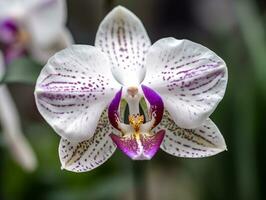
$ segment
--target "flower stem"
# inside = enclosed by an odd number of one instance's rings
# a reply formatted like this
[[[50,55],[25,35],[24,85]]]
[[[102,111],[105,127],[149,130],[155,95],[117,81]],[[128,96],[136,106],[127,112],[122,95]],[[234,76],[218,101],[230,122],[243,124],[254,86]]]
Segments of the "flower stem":
[[[135,199],[137,200],[141,199],[142,200],[148,200],[148,196],[147,179],[147,170],[148,162],[146,161],[133,161],[133,171],[134,187]]]

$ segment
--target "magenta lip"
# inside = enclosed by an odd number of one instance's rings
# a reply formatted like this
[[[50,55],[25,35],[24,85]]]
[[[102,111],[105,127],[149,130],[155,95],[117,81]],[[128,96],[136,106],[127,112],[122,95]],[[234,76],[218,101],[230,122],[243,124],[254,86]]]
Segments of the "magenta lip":
[[[127,137],[121,137],[114,134],[109,135],[113,141],[122,152],[129,157],[134,160],[149,160],[156,154],[159,149],[162,142],[165,134],[165,130],[160,130],[160,131],[155,134],[156,135],[149,136],[145,136],[145,138],[142,134],[140,137],[140,141],[138,142],[133,136],[131,137],[125,138]]]

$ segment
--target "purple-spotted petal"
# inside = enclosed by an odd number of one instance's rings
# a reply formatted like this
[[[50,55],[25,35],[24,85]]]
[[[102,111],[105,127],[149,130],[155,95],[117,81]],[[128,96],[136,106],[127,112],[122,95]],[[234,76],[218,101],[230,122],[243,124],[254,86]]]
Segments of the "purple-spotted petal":
[[[119,116],[119,110],[118,112],[119,107],[122,94],[122,89],[120,89],[120,91],[116,93],[115,97],[113,99],[110,104],[108,108],[108,117],[110,122],[112,126],[119,130],[120,130],[119,125],[119,123],[118,125],[120,119]]]
[[[159,124],[162,118],[164,110],[164,105],[162,100],[160,96],[155,91],[148,87],[144,85],[141,85],[145,98],[147,99],[150,105],[150,112],[153,117],[154,117],[155,121],[153,127],[154,127]]]
[[[155,134],[154,135],[140,134],[140,138],[136,139],[135,137],[131,135],[129,136],[125,136],[121,137],[114,134],[111,134],[110,136],[114,142],[121,151],[132,159],[135,160],[149,160],[155,155],[159,148],[162,142],[164,137],[165,131],[162,130]]]
[[[194,158],[211,156],[219,153],[226,150],[226,145],[224,139],[219,130],[213,122],[209,119],[205,120],[202,125],[195,129],[185,129],[181,128],[175,124],[170,115],[166,110],[163,117],[161,123],[154,130],[164,130],[166,133],[163,141],[161,145],[161,149],[170,154],[179,157],[187,157]]]
[[[120,87],[118,83],[114,80],[110,71],[109,61],[105,54],[96,48],[91,46],[81,45],[73,45],[73,46],[57,53],[52,57],[49,60],[41,72],[38,78],[35,90],[35,97],[37,106],[41,114],[60,136],[69,140],[80,141],[86,140],[92,137],[101,114],[104,109],[109,103]]]
[[[118,6],[111,11],[103,20],[100,25],[97,33],[95,42],[95,46],[100,48],[104,53],[108,54],[112,67],[112,71],[115,78],[122,84],[128,86],[135,86],[142,82],[144,78],[145,73],[145,69],[144,64],[147,51],[151,44],[149,38],[143,25],[139,19],[130,11],[122,6]]]
[[[174,120],[180,127],[187,128],[194,128],[200,126],[210,115],[223,97],[227,82],[227,69],[224,61],[213,52],[199,44],[186,40],[179,40],[172,38],[166,38],[158,41],[151,47],[147,56],[147,64],[146,62],[147,71],[145,79],[143,84],[148,86],[156,90],[160,94],[163,99],[165,107],[170,113]]]
[[[76,142],[67,140],[62,138],[60,142],[59,149],[59,155],[62,166],[62,169],[64,169],[75,172],[84,172],[89,171],[99,166],[108,160],[110,156],[114,153],[116,147],[109,136],[109,134],[114,133],[115,129],[111,125],[108,120],[107,111],[104,111],[101,117],[98,125],[96,129],[95,134],[91,139],[80,142]]]

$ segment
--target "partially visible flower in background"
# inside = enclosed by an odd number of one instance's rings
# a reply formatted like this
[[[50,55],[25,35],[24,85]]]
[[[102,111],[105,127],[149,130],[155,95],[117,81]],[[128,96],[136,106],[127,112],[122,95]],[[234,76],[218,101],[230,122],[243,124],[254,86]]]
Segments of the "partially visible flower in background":
[[[66,26],[67,13],[66,10],[66,4],[65,0],[0,0],[0,48],[4,55],[6,64],[8,64],[13,60],[26,54],[30,55],[38,61],[44,64],[48,59],[48,58],[61,49],[65,48],[70,45],[73,41],[72,37]]]
[[[28,142],[24,136],[22,132],[19,116],[19,113],[17,112],[15,104],[6,86],[4,85],[0,85],[0,124],[2,128],[2,132],[4,136],[5,142],[9,148],[12,155],[15,160],[21,165],[24,170],[29,171],[33,171],[37,165],[37,161],[33,151],[30,146]],[[2,55],[0,51],[0,81],[5,71],[4,60]]]
[[[0,54],[4,56],[1,65],[1,72],[0,81],[7,66],[13,61],[23,56],[30,56],[40,63],[44,63],[47,62],[48,58],[58,51],[69,46],[73,43],[73,39],[69,31],[66,27],[67,12],[65,0],[0,0]],[[28,143],[24,137],[21,130],[19,116],[14,103],[10,95],[6,86],[0,84],[0,119],[6,140],[14,157],[21,165],[26,170],[31,171],[36,168],[36,159],[34,154]]]
[[[227,69],[224,61],[213,52],[199,44],[186,40],[178,40],[174,38],[164,38],[151,45],[148,35],[140,20],[131,11],[119,6],[111,11],[100,24],[96,37],[95,46],[75,45],[59,52],[51,58],[43,69],[37,81],[35,92],[36,103],[40,112],[47,121],[62,138],[59,147],[59,154],[62,168],[76,172],[88,171],[100,165],[110,157],[118,146],[126,155],[135,160],[151,159],[160,148],[170,154],[180,157],[204,157],[214,155],[226,149],[225,141],[215,124],[208,118],[223,97],[227,82]],[[129,110],[127,115],[127,105]]]

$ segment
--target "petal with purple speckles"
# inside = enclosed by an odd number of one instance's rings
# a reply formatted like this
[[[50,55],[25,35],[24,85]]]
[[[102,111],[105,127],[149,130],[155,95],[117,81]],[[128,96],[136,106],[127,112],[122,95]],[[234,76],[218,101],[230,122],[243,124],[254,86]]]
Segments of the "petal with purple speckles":
[[[135,86],[142,82],[144,78],[145,74],[145,69],[144,64],[147,51],[151,44],[148,36],[144,27],[142,23],[132,12],[125,8],[121,6],[117,6],[106,16],[100,25],[97,33],[95,42],[95,46],[100,48],[104,53],[108,54],[112,66],[112,70],[113,74],[118,81],[122,84],[128,86]]]
[[[107,111],[105,110],[102,115],[99,122],[94,135],[91,139],[80,142],[76,142],[67,140],[62,138],[60,142],[59,149],[59,155],[62,166],[62,169],[65,169],[69,171],[78,172],[84,172],[89,171],[99,166],[108,160],[114,152],[116,148],[115,144],[113,142],[109,136],[109,134],[116,132],[109,122],[107,115]]]
[[[164,110],[164,105],[162,100],[160,96],[160,95],[150,88],[144,85],[141,85],[145,98],[147,99],[150,105],[150,112],[153,117],[154,117],[155,121],[153,127],[154,127],[159,124],[162,118]]]
[[[226,150],[226,145],[224,139],[219,130],[213,122],[208,118],[202,125],[195,129],[185,129],[181,128],[175,124],[170,115],[166,110],[163,117],[161,123],[154,130],[165,130],[165,136],[163,141],[161,145],[161,149],[170,154],[179,157],[188,157],[193,158],[206,157],[214,155]]]
[[[172,38],[166,38],[158,41],[151,47],[147,55],[147,61],[146,65],[147,71],[143,84],[152,88],[158,92],[163,99],[165,107],[170,113],[177,125],[184,128],[195,128],[201,125],[210,115],[214,110],[222,98],[226,89],[227,79],[227,70],[225,62],[213,52],[199,44],[186,40],[179,40]]]
[[[143,134],[145,133],[140,133],[139,137],[138,139],[132,135],[129,135],[121,137],[114,134],[111,134],[110,136],[114,142],[121,151],[132,159],[135,160],[149,160],[155,155],[159,148],[163,140],[165,132],[166,131],[162,130],[157,133],[153,135]]]
[[[41,72],[38,78],[35,90],[35,97],[37,106],[39,111],[46,120],[60,136],[69,140],[78,141],[86,140],[92,137],[102,112],[120,88],[120,86],[113,78],[110,69],[109,61],[105,54],[96,48],[91,46],[81,45],[73,45],[73,46],[57,53],[52,57],[49,60]]]

